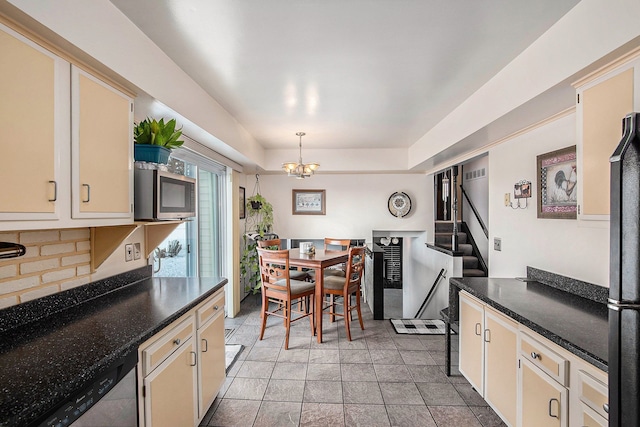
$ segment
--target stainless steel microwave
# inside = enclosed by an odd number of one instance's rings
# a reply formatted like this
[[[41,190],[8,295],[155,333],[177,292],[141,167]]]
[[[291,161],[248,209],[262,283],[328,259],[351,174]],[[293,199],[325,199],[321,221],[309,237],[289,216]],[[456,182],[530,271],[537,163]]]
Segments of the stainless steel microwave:
[[[177,220],[196,216],[196,179],[159,170],[141,169],[135,169],[134,180],[134,216],[136,220]]]

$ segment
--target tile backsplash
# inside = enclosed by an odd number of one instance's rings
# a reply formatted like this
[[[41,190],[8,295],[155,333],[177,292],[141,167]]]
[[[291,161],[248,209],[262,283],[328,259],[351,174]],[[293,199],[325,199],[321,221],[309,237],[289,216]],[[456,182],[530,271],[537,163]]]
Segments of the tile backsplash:
[[[25,246],[27,250],[25,255],[21,257],[0,260],[0,309],[82,285],[90,282],[91,278],[90,260],[91,256],[90,228],[26,231],[0,232],[0,241],[19,243]]]

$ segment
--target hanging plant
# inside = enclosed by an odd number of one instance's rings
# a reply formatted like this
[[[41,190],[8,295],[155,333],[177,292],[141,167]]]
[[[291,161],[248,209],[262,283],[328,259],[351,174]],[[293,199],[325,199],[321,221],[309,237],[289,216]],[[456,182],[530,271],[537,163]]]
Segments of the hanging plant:
[[[259,180],[259,176],[256,174],[256,184],[254,188],[254,194],[246,200],[245,234],[243,236],[243,250],[240,267],[242,276],[246,285],[246,289],[251,291],[255,294],[259,292],[261,287],[261,283],[259,271],[257,248],[257,242],[251,235],[259,235],[261,239],[265,234],[272,231],[273,223],[273,207],[260,193]]]

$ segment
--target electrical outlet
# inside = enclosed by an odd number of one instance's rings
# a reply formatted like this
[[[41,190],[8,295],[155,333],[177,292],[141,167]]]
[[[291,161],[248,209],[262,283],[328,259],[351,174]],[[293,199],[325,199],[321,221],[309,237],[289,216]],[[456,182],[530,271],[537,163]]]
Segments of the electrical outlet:
[[[136,260],[140,259],[141,255],[141,244],[138,242],[133,244],[133,259]]]
[[[510,199],[510,193],[505,193],[504,198],[504,202],[505,206],[509,206],[511,202]]]
[[[126,244],[125,247],[125,261],[128,262],[133,260],[133,244]]]
[[[497,251],[501,251],[501,238],[494,238],[494,250]]]

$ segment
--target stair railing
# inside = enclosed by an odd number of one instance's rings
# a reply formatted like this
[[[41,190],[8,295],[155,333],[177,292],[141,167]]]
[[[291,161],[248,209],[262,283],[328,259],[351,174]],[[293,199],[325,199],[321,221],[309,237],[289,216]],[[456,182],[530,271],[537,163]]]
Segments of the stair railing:
[[[424,300],[424,301],[418,310],[414,318],[419,319],[424,311],[437,286],[442,278],[446,278],[445,273],[446,273],[445,268],[441,269],[432,286]]]
[[[486,237],[488,238],[488,229],[484,223],[477,210],[473,203],[466,192],[462,185],[460,185],[460,189],[461,189],[463,195],[467,201],[472,210]]]

